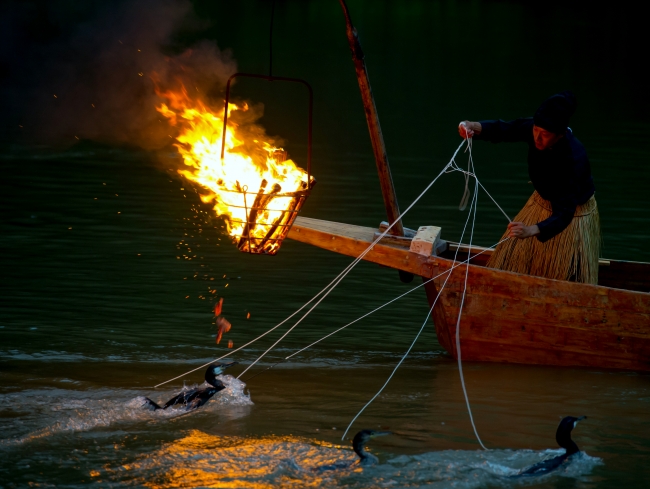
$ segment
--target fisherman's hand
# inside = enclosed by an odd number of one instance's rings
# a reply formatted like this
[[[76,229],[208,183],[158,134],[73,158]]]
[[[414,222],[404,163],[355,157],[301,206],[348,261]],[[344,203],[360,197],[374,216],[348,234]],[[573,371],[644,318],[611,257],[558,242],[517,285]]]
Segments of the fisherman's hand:
[[[508,224],[509,237],[513,237],[521,239],[525,239],[539,234],[540,231],[537,225],[527,226],[521,222],[512,222]]]
[[[482,125],[478,122],[472,122],[467,120],[459,123],[459,133],[462,138],[466,139],[471,138],[475,135],[479,135],[482,130]]]

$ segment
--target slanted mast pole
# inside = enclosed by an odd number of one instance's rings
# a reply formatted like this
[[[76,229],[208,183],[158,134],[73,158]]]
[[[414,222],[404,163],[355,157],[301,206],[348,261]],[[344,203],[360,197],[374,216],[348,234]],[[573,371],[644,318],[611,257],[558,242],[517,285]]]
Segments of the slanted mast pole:
[[[381,189],[389,223],[395,222],[400,214],[397,198],[394,187],[383,137],[364,59],[364,55],[360,45],[357,32],[352,24],[347,6],[344,0],[339,0],[345,16],[347,35],[357,76],[369,131],[374,155],[379,176]],[[401,220],[391,228],[390,233],[397,236],[405,236]]]

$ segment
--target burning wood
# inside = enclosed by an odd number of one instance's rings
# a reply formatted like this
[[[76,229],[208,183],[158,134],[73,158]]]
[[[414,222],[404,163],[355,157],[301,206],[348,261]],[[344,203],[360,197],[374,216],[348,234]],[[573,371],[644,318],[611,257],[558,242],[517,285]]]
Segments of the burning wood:
[[[248,220],[245,224],[238,245],[238,249],[242,251],[247,251],[251,252],[258,247],[263,247],[267,239],[266,235],[261,241],[251,237],[251,230],[256,229],[258,215],[262,215],[268,211],[268,205],[281,190],[281,186],[275,182],[270,193],[264,193],[267,184],[267,180],[263,180],[252,206],[248,212]],[[264,221],[261,226],[268,226]]]

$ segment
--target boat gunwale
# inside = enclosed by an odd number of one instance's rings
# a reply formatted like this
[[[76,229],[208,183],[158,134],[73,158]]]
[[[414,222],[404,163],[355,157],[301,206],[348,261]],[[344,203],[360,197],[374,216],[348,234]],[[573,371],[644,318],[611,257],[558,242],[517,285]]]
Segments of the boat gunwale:
[[[287,237],[325,249],[356,258],[374,241],[375,234],[381,229],[298,216]],[[641,291],[595,284],[589,284],[549,278],[490,268],[477,264],[469,263],[470,268],[475,267],[495,275],[507,274],[512,277],[523,278],[527,281],[532,280],[541,284],[548,283],[549,285],[558,284],[563,288],[567,286],[585,289],[594,288],[595,291],[602,290],[609,290],[622,292],[643,297],[650,297],[650,292]],[[308,242],[299,236],[301,229],[307,229],[313,232],[328,234],[334,236],[364,242],[366,246],[362,251],[356,254],[337,251],[331,246],[322,246],[315,242]],[[447,264],[451,268],[454,262],[452,259],[434,255],[428,256],[420,255],[390,241],[384,242],[379,241],[363,260],[378,263],[377,260],[367,259],[366,257],[387,248],[406,253],[410,262],[411,257],[416,259],[412,261],[424,261],[419,268],[429,267],[439,262]],[[353,229],[357,232],[353,234],[335,234],[312,225],[326,223],[330,225],[337,225],[342,229]],[[406,266],[400,267],[398,261],[393,265],[379,264],[413,273],[428,278],[433,277],[433,273],[429,275],[414,270],[412,266]],[[632,263],[650,266],[648,262],[636,262],[606,259],[608,263]],[[449,242],[453,245],[470,248],[468,244]],[[477,252],[490,249],[476,245]]]

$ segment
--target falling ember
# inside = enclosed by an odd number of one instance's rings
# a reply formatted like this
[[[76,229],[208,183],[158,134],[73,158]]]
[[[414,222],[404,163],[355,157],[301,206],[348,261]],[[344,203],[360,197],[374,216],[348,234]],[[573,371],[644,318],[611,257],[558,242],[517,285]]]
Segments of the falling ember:
[[[228,343],[228,348],[231,349],[233,348],[234,344],[233,340],[229,340]]]
[[[222,308],[223,304],[223,296],[215,305],[214,309],[214,313],[215,317],[221,315]]]
[[[228,104],[228,119],[223,160],[221,154],[224,112],[211,110],[203,101],[190,98],[184,87],[177,91],[167,91],[157,90],[158,95],[165,100],[157,109],[178,131],[175,145],[188,168],[178,172],[188,179],[202,186],[207,191],[200,196],[203,203],[213,203],[215,213],[225,219],[228,233],[241,251],[253,253],[276,254],[315,181],[307,172],[288,159],[285,151],[264,140],[263,129],[236,123],[232,118],[249,110],[247,105]]]
[[[231,328],[231,323],[222,316],[218,317],[216,322],[217,328],[216,344],[219,344],[222,338],[223,334],[228,332]]]

